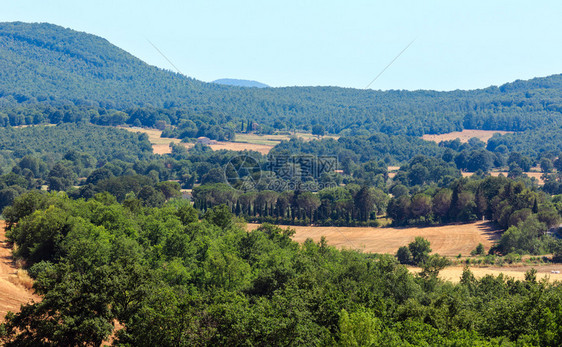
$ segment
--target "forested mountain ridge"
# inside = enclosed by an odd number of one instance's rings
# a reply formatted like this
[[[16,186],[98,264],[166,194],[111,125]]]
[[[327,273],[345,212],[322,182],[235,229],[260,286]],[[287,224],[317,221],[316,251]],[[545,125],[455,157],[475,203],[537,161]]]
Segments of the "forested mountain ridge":
[[[132,108],[145,107],[164,109],[182,109],[192,114],[208,111],[221,113],[230,119],[250,120],[272,127],[283,129],[295,128],[308,130],[313,124],[323,124],[330,133],[366,131],[420,136],[425,133],[442,133],[465,129],[512,130],[519,131],[558,123],[562,118],[562,75],[556,75],[476,90],[443,92],[431,91],[379,91],[332,87],[244,88],[203,82],[151,66],[99,37],[46,23],[37,24],[17,23],[0,23],[0,105],[6,108],[39,103],[55,106],[63,104],[100,107],[125,111]]]
[[[264,88],[271,87],[263,83],[257,81],[240,79],[234,79],[224,78],[222,79],[218,79],[211,82],[212,83],[224,85],[237,86],[243,87],[258,88]]]
[[[179,78],[173,73],[150,66],[100,37],[75,31],[50,24],[2,23],[0,27],[0,73],[2,78],[1,93],[5,102],[16,101],[20,103],[37,101],[57,104],[68,102],[106,107],[120,108],[132,106],[144,106],[152,101],[150,95],[158,91],[158,96],[162,101],[162,107],[166,101],[188,96],[191,90],[191,85],[200,85],[204,83],[183,77]],[[169,88],[183,92],[170,98],[166,98]]]

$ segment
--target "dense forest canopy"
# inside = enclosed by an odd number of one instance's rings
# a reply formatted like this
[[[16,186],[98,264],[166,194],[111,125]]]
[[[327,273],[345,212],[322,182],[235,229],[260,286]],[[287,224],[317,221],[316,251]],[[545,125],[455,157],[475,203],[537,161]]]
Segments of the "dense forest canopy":
[[[105,162],[118,159],[130,162],[148,159],[152,156],[152,147],[146,134],[135,133],[120,129],[86,124],[61,124],[57,126],[36,126],[21,128],[14,128],[10,127],[0,128],[0,157],[5,160],[10,159],[20,159],[27,155],[35,156],[41,158],[47,157],[51,160],[60,160],[68,151],[86,152],[101,162]]]
[[[479,90],[442,92],[430,91],[377,91],[330,87],[245,88],[206,83],[148,65],[99,37],[49,24],[1,23],[0,28],[0,105],[13,107],[31,104],[93,106],[123,111],[131,108],[184,109],[188,115],[209,111],[222,114],[229,119],[251,120],[267,126],[282,129],[309,129],[316,124],[323,124],[330,133],[361,131],[411,135],[436,134],[465,129],[477,129],[522,131],[560,122],[562,109],[562,75],[515,82]]]

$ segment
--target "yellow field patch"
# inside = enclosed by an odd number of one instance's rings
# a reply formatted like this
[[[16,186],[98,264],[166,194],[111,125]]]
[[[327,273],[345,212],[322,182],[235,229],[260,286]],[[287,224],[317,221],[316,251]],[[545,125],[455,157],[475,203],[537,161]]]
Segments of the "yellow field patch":
[[[253,134],[236,134],[235,141],[217,141],[209,147],[215,150],[250,151],[255,151],[265,155],[275,146],[285,140],[289,140],[292,136],[296,136],[306,141],[319,138],[308,133],[296,133],[295,135],[261,135]],[[179,139],[171,138],[161,138],[162,131],[157,129],[153,129],[133,127],[118,127],[128,131],[144,133],[148,135],[149,140],[151,143],[155,154],[166,154],[171,153],[170,143],[180,143],[187,148],[193,147],[194,143],[181,143]],[[334,136],[325,136],[321,138],[330,137],[336,139],[340,137]]]
[[[544,278],[550,281],[562,281],[562,264],[527,265],[525,264],[514,264],[516,265],[502,266],[488,266],[484,267],[476,266],[471,266],[470,270],[476,278],[481,278],[487,275],[497,276],[501,274],[519,280],[524,280],[527,271],[533,268],[537,270],[536,276],[538,281]],[[440,271],[438,276],[443,280],[455,283],[459,282],[465,266],[450,266]],[[409,267],[409,270],[413,273],[418,273],[422,270],[417,267]],[[556,271],[561,273],[552,273]]]
[[[496,133],[505,134],[514,132],[508,131],[482,130],[468,130],[466,129],[460,132],[453,132],[444,134],[436,135],[425,134],[421,138],[427,141],[432,141],[438,143],[442,141],[454,140],[459,138],[461,142],[466,143],[471,138],[475,137],[479,139],[484,142],[486,142]]]
[[[326,237],[328,244],[340,248],[347,248],[361,250],[365,252],[395,254],[399,247],[409,245],[418,235],[430,241],[433,253],[438,253],[445,256],[454,257],[460,254],[467,256],[481,242],[487,251],[499,237],[499,231],[489,222],[478,221],[478,222],[430,227],[391,228],[387,227],[327,227],[305,226],[289,226],[297,232],[293,239],[298,242],[304,242],[308,237],[318,242],[322,236]],[[259,224],[248,224],[248,230],[255,230]]]

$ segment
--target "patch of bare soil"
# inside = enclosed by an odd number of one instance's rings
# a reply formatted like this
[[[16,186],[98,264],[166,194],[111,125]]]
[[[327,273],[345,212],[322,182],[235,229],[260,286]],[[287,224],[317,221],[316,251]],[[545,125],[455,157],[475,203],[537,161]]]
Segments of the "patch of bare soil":
[[[24,271],[17,268],[13,260],[11,249],[6,241],[4,225],[3,220],[0,223],[0,322],[3,321],[5,316],[8,311],[14,312],[19,311],[21,305],[29,302],[33,300],[37,301],[41,298],[33,294],[31,287],[32,283],[31,280]]]
[[[452,140],[459,138],[461,142],[466,143],[471,138],[475,137],[479,139],[484,142],[486,142],[496,133],[504,134],[513,132],[507,131],[481,130],[468,130],[466,129],[460,132],[453,132],[445,134],[435,135],[431,135],[427,134],[422,136],[423,140],[437,142]]]

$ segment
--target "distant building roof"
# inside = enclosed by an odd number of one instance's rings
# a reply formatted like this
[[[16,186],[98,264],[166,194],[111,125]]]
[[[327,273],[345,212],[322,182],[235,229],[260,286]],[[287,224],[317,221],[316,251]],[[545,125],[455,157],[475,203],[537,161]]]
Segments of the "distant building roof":
[[[200,137],[198,138],[197,139],[197,143],[206,144],[204,145],[216,144],[216,141],[212,140],[207,137]]]

